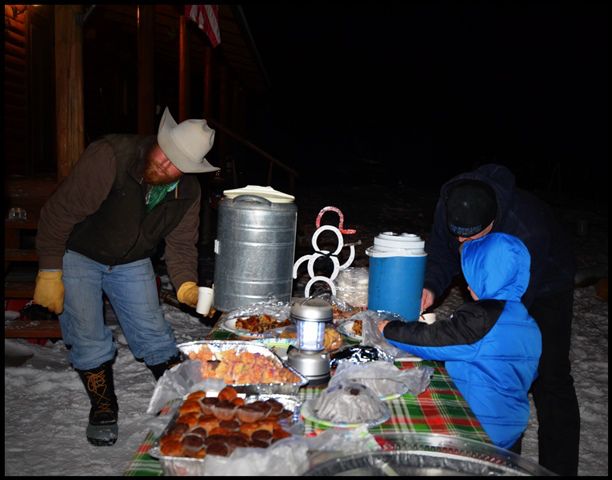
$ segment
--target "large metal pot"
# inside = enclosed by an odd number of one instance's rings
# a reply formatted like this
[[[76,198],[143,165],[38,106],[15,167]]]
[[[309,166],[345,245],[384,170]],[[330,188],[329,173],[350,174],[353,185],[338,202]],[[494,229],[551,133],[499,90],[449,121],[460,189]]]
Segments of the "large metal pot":
[[[295,203],[277,203],[257,195],[240,195],[233,198],[223,197],[219,204],[217,236],[215,243],[214,299],[214,307],[221,311],[227,311],[253,303],[271,300],[290,302],[293,282],[292,271],[294,258],[297,221],[297,208]]]

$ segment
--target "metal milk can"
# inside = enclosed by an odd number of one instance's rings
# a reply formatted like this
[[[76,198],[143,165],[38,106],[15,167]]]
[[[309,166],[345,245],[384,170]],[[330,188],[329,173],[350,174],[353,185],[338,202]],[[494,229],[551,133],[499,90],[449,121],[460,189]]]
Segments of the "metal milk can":
[[[293,201],[294,197],[275,190],[270,187],[248,186],[241,189],[224,191],[224,197],[219,201],[217,232],[217,238],[214,245],[215,256],[214,279],[214,307],[222,312],[259,302],[271,300],[287,302],[291,300],[293,280],[292,271],[295,252],[297,221],[297,207]]]

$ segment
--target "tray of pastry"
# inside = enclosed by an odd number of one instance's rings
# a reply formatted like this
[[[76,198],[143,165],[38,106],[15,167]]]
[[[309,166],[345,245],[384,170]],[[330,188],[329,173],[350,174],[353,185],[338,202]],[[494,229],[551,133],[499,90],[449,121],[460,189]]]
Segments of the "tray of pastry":
[[[158,458],[166,475],[206,475],[206,456],[230,457],[237,448],[267,449],[281,440],[303,432],[303,425],[300,421],[300,401],[297,397],[289,395],[247,395],[239,393],[234,387],[227,386],[218,392],[207,392],[199,390],[186,395],[165,429],[149,451],[151,456]]]
[[[250,394],[277,394],[296,395],[300,387],[308,384],[308,379],[296,370],[287,364],[277,355],[267,347],[247,341],[226,341],[202,340],[179,344],[178,348],[186,358],[201,361],[201,378],[216,378],[222,380],[228,385],[232,385],[239,393]]]

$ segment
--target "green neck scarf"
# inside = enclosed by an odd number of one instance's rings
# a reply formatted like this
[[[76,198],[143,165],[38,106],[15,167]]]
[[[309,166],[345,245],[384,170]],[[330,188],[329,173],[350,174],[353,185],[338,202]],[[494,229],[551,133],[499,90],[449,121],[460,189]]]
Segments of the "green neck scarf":
[[[149,212],[165,198],[166,194],[174,190],[178,184],[178,180],[168,185],[153,185],[150,189],[145,198],[147,208],[147,212]]]

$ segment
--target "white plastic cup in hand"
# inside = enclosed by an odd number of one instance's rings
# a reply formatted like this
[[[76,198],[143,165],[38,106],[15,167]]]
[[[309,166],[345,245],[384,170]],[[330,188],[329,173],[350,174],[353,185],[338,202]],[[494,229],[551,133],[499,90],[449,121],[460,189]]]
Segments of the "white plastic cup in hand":
[[[196,312],[203,315],[208,315],[212,306],[213,300],[213,289],[208,287],[198,287],[198,300],[196,308]]]
[[[429,324],[433,324],[436,320],[436,314],[434,313],[424,313],[426,314],[421,314],[418,320],[425,323]]]

